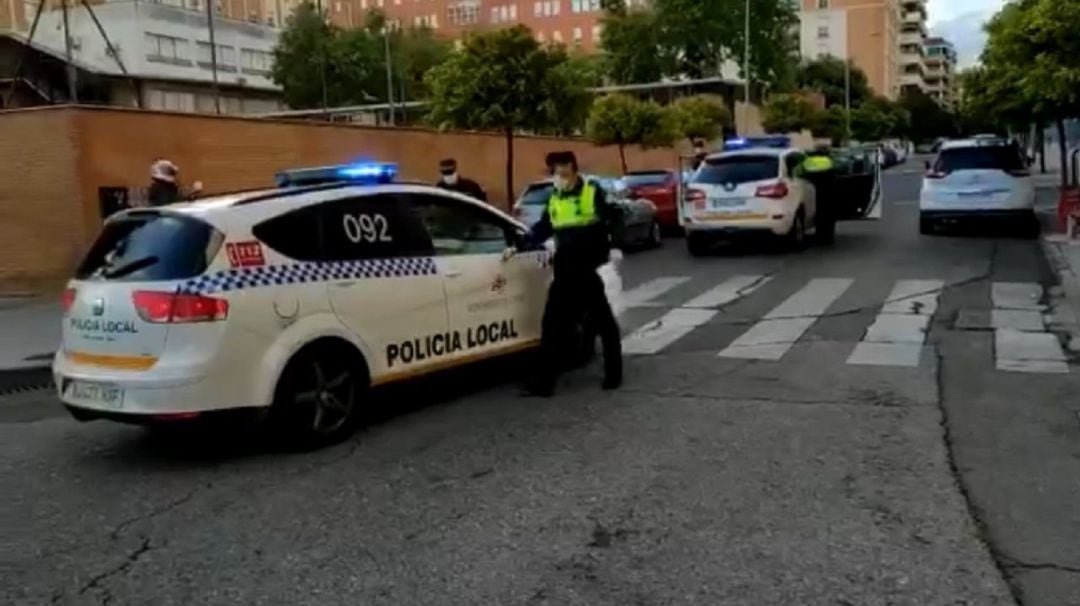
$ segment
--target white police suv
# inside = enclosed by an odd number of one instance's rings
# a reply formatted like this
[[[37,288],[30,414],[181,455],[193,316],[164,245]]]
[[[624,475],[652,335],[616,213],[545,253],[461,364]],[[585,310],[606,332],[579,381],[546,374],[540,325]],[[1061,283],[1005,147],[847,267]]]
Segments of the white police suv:
[[[254,407],[269,411],[270,420],[302,441],[318,444],[340,438],[353,430],[366,388],[529,348],[539,342],[543,304],[551,277],[547,251],[525,252],[504,262],[501,251],[520,242],[524,227],[503,213],[469,197],[429,186],[394,183],[395,166],[370,163],[279,173],[279,188],[219,196],[160,208],[127,210],[110,218],[65,291],[62,345],[52,366],[59,396],[76,418],[148,422],[195,418],[210,412]]]

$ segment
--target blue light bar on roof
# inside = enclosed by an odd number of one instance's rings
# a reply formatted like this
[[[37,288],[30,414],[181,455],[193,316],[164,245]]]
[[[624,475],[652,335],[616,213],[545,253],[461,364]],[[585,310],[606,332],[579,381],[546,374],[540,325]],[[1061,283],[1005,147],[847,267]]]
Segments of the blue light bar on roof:
[[[731,151],[754,148],[787,148],[791,146],[791,137],[780,135],[775,136],[769,136],[738,138],[728,139],[724,144],[724,151]]]
[[[352,164],[311,168],[294,169],[281,171],[276,174],[277,184],[281,187],[295,187],[334,183],[381,184],[393,182],[397,174],[397,165],[392,163],[370,162],[361,162]]]

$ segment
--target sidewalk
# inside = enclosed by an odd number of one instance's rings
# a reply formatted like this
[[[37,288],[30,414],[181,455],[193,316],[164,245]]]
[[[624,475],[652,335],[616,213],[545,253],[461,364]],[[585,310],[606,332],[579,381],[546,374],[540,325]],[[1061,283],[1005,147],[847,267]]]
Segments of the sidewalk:
[[[7,375],[8,379],[20,376],[39,376],[49,368],[54,354],[60,342],[61,312],[59,302],[41,299],[0,299],[0,375]],[[6,381],[0,380],[0,389],[4,389]]]

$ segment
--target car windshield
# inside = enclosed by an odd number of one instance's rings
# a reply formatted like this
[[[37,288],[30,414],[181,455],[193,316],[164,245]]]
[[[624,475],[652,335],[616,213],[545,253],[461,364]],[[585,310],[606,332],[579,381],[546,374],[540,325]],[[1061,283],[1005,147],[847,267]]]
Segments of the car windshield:
[[[623,184],[628,187],[633,187],[664,184],[670,176],[667,171],[641,172],[629,173],[622,178]]]
[[[542,206],[547,204],[550,198],[554,187],[551,181],[531,184],[522,195],[519,201],[522,205],[533,206]]]
[[[75,274],[77,279],[124,281],[152,281],[185,279],[201,274],[216,254],[223,239],[221,234],[206,223],[183,215],[139,212],[108,222]]]
[[[780,164],[777,156],[769,155],[738,155],[706,160],[695,175],[691,178],[691,183],[708,184],[739,184],[774,179],[778,177]]]
[[[1013,171],[1020,170],[1024,168],[1020,153],[1015,146],[980,146],[949,149],[941,151],[935,163],[935,169],[941,172],[951,172],[963,170],[994,170]]]

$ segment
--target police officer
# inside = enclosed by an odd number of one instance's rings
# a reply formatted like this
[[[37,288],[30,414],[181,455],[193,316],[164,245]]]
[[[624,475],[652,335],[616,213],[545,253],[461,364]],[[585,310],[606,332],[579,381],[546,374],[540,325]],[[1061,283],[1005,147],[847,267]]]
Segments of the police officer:
[[[816,238],[823,243],[831,243],[835,240],[836,218],[835,206],[836,186],[836,171],[827,146],[818,146],[808,153],[800,169],[801,176],[812,183],[815,187],[817,208],[816,213]]]
[[[576,156],[571,152],[556,152],[548,155],[548,164],[552,167],[554,187],[543,217],[535,224],[526,237],[526,246],[537,247],[551,237],[555,237],[554,274],[543,316],[541,355],[538,373],[526,387],[529,393],[544,397],[552,395],[565,353],[576,328],[587,318],[590,325],[586,332],[596,331],[601,339],[604,353],[605,373],[603,389],[617,389],[622,383],[622,362],[620,332],[596,269],[608,261],[610,250],[610,227],[616,217],[614,207],[610,206],[602,189],[580,177]]]
[[[179,171],[176,165],[167,159],[159,158],[152,163],[150,171],[151,175],[151,182],[147,194],[147,204],[153,207],[169,205],[182,200],[182,196],[177,181]]]

